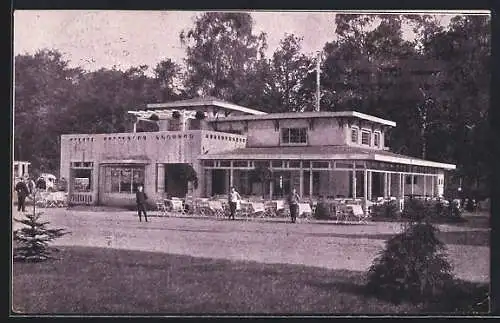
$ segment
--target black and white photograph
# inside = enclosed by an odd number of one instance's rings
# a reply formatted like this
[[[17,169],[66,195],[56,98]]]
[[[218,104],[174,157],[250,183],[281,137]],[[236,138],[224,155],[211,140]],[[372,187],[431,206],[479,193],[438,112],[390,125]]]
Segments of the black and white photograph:
[[[13,10],[11,193],[11,247],[10,316],[187,316],[308,316],[413,315],[478,316],[490,314],[490,237],[491,147],[490,134],[491,66],[491,12],[487,10],[315,10],[21,10]]]

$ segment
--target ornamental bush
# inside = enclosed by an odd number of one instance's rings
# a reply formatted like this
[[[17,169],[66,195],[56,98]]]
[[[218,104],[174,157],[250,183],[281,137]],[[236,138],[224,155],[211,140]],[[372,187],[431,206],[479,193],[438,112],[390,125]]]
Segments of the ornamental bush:
[[[399,208],[397,201],[393,200],[377,205],[373,205],[371,208],[371,215],[373,219],[381,218],[382,219],[397,219],[400,217],[400,213]]]
[[[445,205],[442,201],[427,200],[423,200],[411,198],[407,200],[406,199],[404,209],[402,213],[402,217],[410,221],[418,222],[420,221],[432,219],[433,220],[461,220],[461,213],[459,208],[457,204],[452,202]]]
[[[429,223],[425,223],[420,222],[409,222],[404,231],[388,240],[384,249],[375,259],[368,272],[368,282],[366,286],[368,292],[396,303],[406,300],[417,302],[429,301],[442,295],[443,291],[453,282],[452,269],[443,252],[445,248],[443,243],[436,236],[438,229]],[[416,218],[421,220],[422,216]],[[422,206],[414,206],[419,208]]]
[[[317,205],[314,213],[314,217],[315,219],[326,220],[331,218],[331,215],[329,206],[324,201],[320,201]]]

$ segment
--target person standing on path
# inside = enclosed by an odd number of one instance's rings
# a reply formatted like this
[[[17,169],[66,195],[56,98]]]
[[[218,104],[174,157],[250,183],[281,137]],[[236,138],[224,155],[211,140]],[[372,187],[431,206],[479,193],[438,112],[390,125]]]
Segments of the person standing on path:
[[[234,187],[231,187],[228,199],[230,211],[229,219],[235,219],[235,212],[237,207],[237,203],[241,200],[241,197]]]
[[[146,201],[148,198],[146,194],[143,190],[143,186],[139,185],[137,188],[136,194],[136,198],[137,210],[140,222],[142,222],[141,211],[144,215],[145,221],[148,222],[146,210]]]
[[[34,180],[33,181],[32,177],[28,177],[27,180],[27,185],[29,190],[29,194],[32,195],[34,195],[35,191],[35,185],[36,187]]]
[[[291,220],[292,223],[295,223],[298,214],[299,208],[299,198],[300,198],[295,188],[293,188],[291,193],[289,196],[288,200],[290,212]]]
[[[18,212],[22,210],[22,212],[25,212],[25,201],[26,197],[30,194],[29,190],[25,182],[21,180],[16,184],[15,189],[17,193],[18,201],[18,209],[17,207]]]

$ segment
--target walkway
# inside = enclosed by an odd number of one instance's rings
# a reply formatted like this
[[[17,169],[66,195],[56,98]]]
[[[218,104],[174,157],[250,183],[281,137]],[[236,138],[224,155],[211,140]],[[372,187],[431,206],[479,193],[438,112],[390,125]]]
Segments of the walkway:
[[[247,260],[266,263],[283,263],[358,271],[366,271],[379,251],[384,247],[385,241],[373,236],[400,232],[402,226],[398,223],[374,222],[364,225],[338,225],[331,223],[311,223],[307,222],[292,224],[283,219],[266,221],[222,220],[193,218],[151,217],[149,222],[139,222],[135,212],[98,212],[57,209],[46,209],[43,218],[51,222],[50,226],[66,228],[73,233],[57,240],[55,244],[60,246],[73,245],[151,251],[211,258],[220,258],[236,260]],[[454,266],[457,277],[465,280],[485,282],[489,281],[489,270],[490,248],[486,246],[447,245],[448,258]],[[442,225],[441,229],[447,231],[463,231],[464,227],[455,227],[451,225]]]

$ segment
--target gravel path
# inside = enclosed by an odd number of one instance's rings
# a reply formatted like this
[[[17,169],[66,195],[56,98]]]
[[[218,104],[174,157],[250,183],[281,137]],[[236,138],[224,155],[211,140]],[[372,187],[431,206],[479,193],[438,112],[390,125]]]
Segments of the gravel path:
[[[61,246],[76,245],[162,252],[173,254],[183,254],[197,257],[220,258],[235,260],[248,260],[267,263],[283,263],[359,271],[366,271],[377,254],[383,248],[385,241],[368,237],[372,235],[399,233],[402,226],[398,223],[374,222],[364,225],[336,225],[332,223],[318,223],[306,222],[294,224],[281,221],[250,221],[238,220],[234,221],[196,218],[150,217],[150,223],[140,222],[134,212],[95,212],[58,209],[46,209],[43,216],[44,220],[50,221],[52,227],[64,227],[73,233],[57,240],[55,244]],[[447,245],[448,258],[454,266],[454,271],[458,278],[471,281],[489,282],[489,270],[490,248],[482,246]],[[463,231],[464,228],[451,225],[440,225],[442,231]],[[367,236],[356,238],[348,237],[354,234]],[[14,222],[14,229],[20,225]]]

